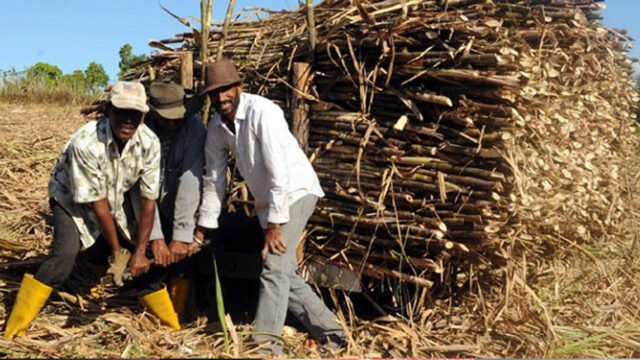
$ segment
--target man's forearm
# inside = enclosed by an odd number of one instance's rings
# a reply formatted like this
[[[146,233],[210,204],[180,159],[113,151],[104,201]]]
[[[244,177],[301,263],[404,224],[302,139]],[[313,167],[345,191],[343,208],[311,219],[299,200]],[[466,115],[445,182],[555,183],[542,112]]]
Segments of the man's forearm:
[[[201,183],[200,178],[195,175],[190,171],[183,173],[179,181],[175,202],[173,224],[173,240],[190,243],[191,242],[195,227],[195,215],[200,204],[201,194]]]
[[[226,175],[228,160],[228,148],[217,139],[215,132],[207,134],[205,149],[206,172],[202,179],[202,201],[199,210],[197,225],[208,228],[218,228],[218,218],[222,205],[221,203],[224,198],[224,194],[226,189]]]
[[[103,199],[99,200],[92,203],[92,208],[97,218],[101,228],[103,236],[104,236],[110,249],[111,249],[112,253],[120,252],[120,246],[117,235],[117,231],[116,227],[115,222],[111,214],[109,203],[107,198]]]
[[[139,225],[138,238],[136,243],[135,252],[139,254],[144,254],[148,245],[153,224],[154,220],[155,208],[155,200],[145,198],[141,196],[141,216]]]
[[[199,210],[198,220],[196,224],[198,226],[209,229],[213,229],[218,228],[218,218],[220,214],[222,206],[221,199],[223,199],[226,185],[226,181],[220,182],[209,181],[206,177],[203,184],[202,201]]]

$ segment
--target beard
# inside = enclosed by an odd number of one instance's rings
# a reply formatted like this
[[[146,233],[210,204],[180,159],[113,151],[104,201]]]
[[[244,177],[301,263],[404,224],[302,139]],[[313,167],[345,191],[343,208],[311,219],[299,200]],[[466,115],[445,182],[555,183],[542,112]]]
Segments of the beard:
[[[213,105],[215,109],[220,115],[224,117],[229,118],[235,113],[239,105],[240,97],[239,91],[236,89],[233,90],[234,94],[231,99],[218,102],[214,102]]]

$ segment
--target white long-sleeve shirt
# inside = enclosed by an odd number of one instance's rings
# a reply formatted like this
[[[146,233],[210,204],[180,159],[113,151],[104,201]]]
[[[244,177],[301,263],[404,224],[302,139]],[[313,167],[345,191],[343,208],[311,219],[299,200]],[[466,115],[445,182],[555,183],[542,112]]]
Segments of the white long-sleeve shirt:
[[[317,176],[310,163],[294,137],[289,130],[282,111],[276,104],[261,96],[242,93],[234,122],[235,126],[235,136],[223,123],[219,114],[214,114],[208,123],[205,150],[206,171],[203,180],[203,196],[199,214],[198,225],[207,228],[217,228],[222,203],[226,187],[226,170],[229,152],[233,154],[240,174],[245,180],[255,201],[255,209],[262,227],[266,228],[268,223],[285,223],[289,221],[289,206],[305,195],[312,194],[320,197],[324,195]]]

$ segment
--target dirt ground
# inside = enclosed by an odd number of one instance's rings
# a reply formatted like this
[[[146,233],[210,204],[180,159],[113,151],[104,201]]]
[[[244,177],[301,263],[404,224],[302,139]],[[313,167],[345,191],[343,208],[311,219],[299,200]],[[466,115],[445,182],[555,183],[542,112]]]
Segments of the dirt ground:
[[[284,338],[291,346],[291,357],[345,356],[350,357],[586,357],[640,357],[640,246],[635,222],[629,223],[629,234],[596,247],[567,242],[565,250],[542,263],[532,264],[523,259],[519,263],[525,266],[526,279],[506,276],[497,281],[501,286],[493,289],[485,288],[467,295],[453,305],[436,303],[433,310],[426,311],[418,323],[390,316],[371,321],[358,320],[351,311],[340,312],[339,317],[349,325],[349,347],[338,354],[324,354],[302,345],[308,335],[289,326]],[[254,356],[248,341],[251,325],[243,323],[236,324],[231,334],[229,351],[225,353],[224,340],[218,325],[201,316],[188,323],[179,332],[161,329],[153,317],[145,313],[134,298],[110,302],[105,306],[76,305],[77,299],[54,295],[29,328],[28,336],[10,341],[0,338],[0,357],[227,357]],[[0,100],[0,263],[10,263],[46,254],[52,230],[48,225],[47,182],[54,163],[66,140],[86,120],[80,115],[78,106],[7,103]],[[0,270],[0,327],[4,324],[18,288],[21,275],[28,266]],[[627,180],[633,184],[639,182],[636,176]],[[635,203],[634,194],[625,194]]]

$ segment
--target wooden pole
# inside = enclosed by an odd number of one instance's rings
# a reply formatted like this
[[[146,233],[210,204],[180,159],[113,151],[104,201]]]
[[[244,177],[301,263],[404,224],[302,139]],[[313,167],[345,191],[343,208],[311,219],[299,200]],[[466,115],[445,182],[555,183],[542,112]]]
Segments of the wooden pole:
[[[309,105],[306,99],[303,95],[308,93],[309,91],[311,76],[311,66],[309,63],[297,62],[293,64],[293,79],[295,90],[293,93],[292,124],[293,133],[299,144],[305,153],[308,153],[309,127]]]
[[[223,56],[223,52],[227,36],[228,36],[229,25],[230,25],[232,15],[235,4],[235,0],[230,0],[228,6],[223,26],[223,30],[222,37],[219,43],[216,56],[216,60],[220,60]]]
[[[313,7],[313,0],[306,0],[307,16],[309,34],[310,47],[313,55],[315,52],[316,42],[316,38],[315,19]]]
[[[211,14],[211,9],[213,4],[213,0],[201,0],[201,44],[200,53],[202,64],[201,78],[200,81],[204,82],[206,73],[205,70],[209,54],[208,47],[208,43]]]
[[[307,155],[309,154],[309,106],[308,102],[301,94],[307,94],[310,87],[311,74],[312,68],[309,63],[302,63],[301,62],[293,64],[293,76],[294,86],[297,91],[294,91],[293,96],[292,124],[293,132],[300,146]],[[316,38],[315,21],[313,9],[313,0],[306,0],[307,16],[311,54],[311,59],[315,62],[315,54]],[[305,247],[306,237],[301,241],[297,250],[298,256],[298,263],[302,262]]]
[[[183,52],[180,56],[180,81],[183,88],[188,89],[193,89],[194,84],[193,83],[193,63],[192,52]]]
[[[201,79],[201,83],[204,88],[205,85],[206,65],[209,55],[208,49],[209,31],[211,20],[211,13],[213,4],[213,0],[201,0],[201,26],[202,24],[201,33],[202,37],[201,40],[201,60],[202,64]],[[203,121],[206,125],[208,121],[209,111],[211,104],[209,97],[206,95],[202,112],[203,116]]]

